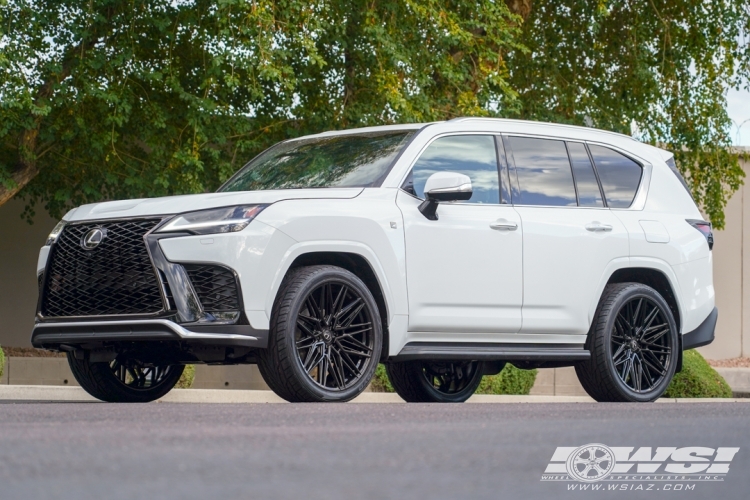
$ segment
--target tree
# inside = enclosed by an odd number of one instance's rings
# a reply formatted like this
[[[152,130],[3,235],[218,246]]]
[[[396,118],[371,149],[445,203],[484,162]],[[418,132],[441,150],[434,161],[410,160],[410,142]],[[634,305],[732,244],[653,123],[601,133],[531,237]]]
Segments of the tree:
[[[249,158],[278,140],[323,130],[388,123],[430,121],[465,115],[507,116],[589,125],[629,133],[635,123],[643,140],[663,144],[673,150],[697,197],[717,227],[723,224],[723,205],[743,179],[736,156],[725,148],[729,143],[724,91],[747,81],[749,54],[742,41],[750,26],[747,0],[598,0],[533,1],[529,0],[322,0],[318,2],[258,0],[189,1],[151,0],[0,0],[0,205],[18,192],[32,208],[40,200],[57,217],[70,206],[106,199],[207,191],[214,189]]]
[[[0,97],[0,204],[18,192],[32,205],[39,200],[58,217],[72,205],[112,198],[151,196],[212,190],[255,154],[281,139],[330,129],[400,122],[430,121],[458,115],[487,113],[487,104],[513,95],[506,82],[507,71],[502,54],[516,48],[519,21],[504,4],[489,0],[465,1],[419,0],[374,2],[359,0],[288,1],[254,0],[192,1],[146,0],[2,0],[3,4]]]
[[[508,60],[511,87],[519,93],[517,117],[587,125],[628,134],[636,127],[642,140],[660,145],[674,152],[678,168],[685,174],[694,196],[716,227],[723,227],[725,202],[740,185],[744,176],[736,154],[730,150],[729,121],[726,110],[725,90],[748,82],[750,47],[746,45],[750,27],[750,2],[726,0],[707,2],[703,0],[627,0],[613,1],[562,0],[534,3],[519,41],[529,50],[513,52]]]

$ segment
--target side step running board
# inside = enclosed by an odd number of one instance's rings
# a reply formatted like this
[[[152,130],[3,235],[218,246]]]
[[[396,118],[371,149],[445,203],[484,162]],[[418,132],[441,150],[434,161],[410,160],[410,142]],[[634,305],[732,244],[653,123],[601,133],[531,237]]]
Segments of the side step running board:
[[[406,345],[395,357],[391,357],[390,361],[405,361],[417,359],[470,360],[534,361],[562,361],[567,362],[584,361],[590,359],[590,352],[581,345],[573,344],[503,344],[483,343],[479,344],[465,343],[432,343],[414,342]]]

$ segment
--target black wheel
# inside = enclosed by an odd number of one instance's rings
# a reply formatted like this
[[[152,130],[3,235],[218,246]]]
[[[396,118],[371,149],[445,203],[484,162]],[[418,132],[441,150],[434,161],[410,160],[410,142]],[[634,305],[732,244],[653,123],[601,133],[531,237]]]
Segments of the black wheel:
[[[276,394],[290,402],[350,401],[366,388],[374,374],[382,349],[382,327],[376,302],[366,285],[355,275],[348,271],[334,266],[309,266],[292,270],[282,284],[272,311],[271,328],[268,348],[260,351],[258,366],[265,381]]]
[[[459,403],[463,402],[473,395],[482,380],[483,372],[483,364],[478,361],[430,361],[417,360],[386,364],[386,371],[392,385],[401,398],[408,402],[436,402]]]
[[[597,401],[624,402],[647,402],[656,400],[665,392],[675,372],[678,353],[678,333],[675,321],[669,306],[660,294],[648,286],[637,283],[620,283],[606,286],[587,340],[587,346],[592,358],[576,365],[576,372],[582,385],[589,395]]]
[[[73,353],[68,353],[68,360],[72,373],[83,389],[95,398],[108,402],[149,402],[160,398],[167,394],[179,380],[184,369],[184,365],[164,365],[146,364],[131,358],[120,356],[110,362],[100,362],[92,363],[85,359],[76,359]]]

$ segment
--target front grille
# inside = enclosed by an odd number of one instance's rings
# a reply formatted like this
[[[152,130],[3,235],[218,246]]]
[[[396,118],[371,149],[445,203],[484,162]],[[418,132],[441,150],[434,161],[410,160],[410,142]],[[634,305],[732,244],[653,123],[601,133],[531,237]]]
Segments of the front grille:
[[[159,219],[150,219],[67,225],[53,246],[47,271],[48,275],[42,306],[42,314],[47,317],[94,316],[132,314],[149,314],[161,311],[164,307],[157,279],[143,239],[144,235],[159,223]],[[106,230],[106,235],[99,245],[90,251],[82,248],[81,241],[88,232],[96,228]]]
[[[220,266],[208,265],[186,264],[185,269],[205,311],[214,312],[239,311],[239,297],[235,277],[232,271]]]

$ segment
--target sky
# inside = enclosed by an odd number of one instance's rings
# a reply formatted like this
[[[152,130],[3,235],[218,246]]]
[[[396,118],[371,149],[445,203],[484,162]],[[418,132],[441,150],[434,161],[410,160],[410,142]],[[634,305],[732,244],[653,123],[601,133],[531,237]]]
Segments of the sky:
[[[737,91],[732,89],[727,93],[727,108],[729,116],[733,123],[731,130],[731,138],[734,145],[743,146],[750,146],[750,91],[746,90],[741,90]]]

